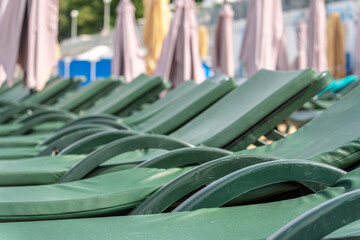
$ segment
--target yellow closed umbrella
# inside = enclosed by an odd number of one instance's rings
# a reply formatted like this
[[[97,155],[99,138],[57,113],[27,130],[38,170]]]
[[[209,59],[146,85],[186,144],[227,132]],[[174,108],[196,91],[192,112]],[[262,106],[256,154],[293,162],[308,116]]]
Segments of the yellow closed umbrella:
[[[328,65],[330,73],[337,79],[342,78],[346,75],[345,65],[346,61],[345,56],[345,32],[340,20],[340,13],[332,13],[328,19],[327,28],[327,51]]]
[[[156,63],[160,55],[162,47],[163,41],[167,34],[171,18],[171,13],[169,7],[169,0],[143,0],[144,5],[145,9],[145,21],[143,33],[144,43],[147,49],[147,53],[145,57],[146,63],[146,72],[151,75],[156,67]]]
[[[208,31],[206,27],[207,26],[199,26],[198,32],[199,36],[199,46],[200,56],[202,60],[206,60],[206,59],[208,55],[208,50],[209,36]]]

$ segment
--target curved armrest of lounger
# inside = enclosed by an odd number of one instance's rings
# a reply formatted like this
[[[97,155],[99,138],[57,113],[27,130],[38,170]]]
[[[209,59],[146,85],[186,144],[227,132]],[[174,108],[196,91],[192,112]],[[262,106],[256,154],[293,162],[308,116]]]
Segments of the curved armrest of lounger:
[[[13,122],[18,123],[25,123],[39,117],[50,114],[56,114],[61,113],[67,115],[76,116],[76,115],[64,110],[50,109],[45,109],[45,108],[41,110],[35,112],[30,115],[26,115],[23,117],[21,117]]]
[[[233,199],[252,190],[272,184],[291,181],[305,181],[321,183],[327,185],[332,185],[346,172],[330,165],[306,160],[278,160],[276,161],[263,163],[254,165],[234,172],[225,176],[210,184],[196,193],[186,200],[175,209],[173,212],[194,210],[201,208],[219,207]]]
[[[117,118],[112,116],[104,115],[98,115],[100,116],[93,115],[95,116],[91,116],[81,117],[67,124],[60,128],[58,129],[61,130],[67,128],[72,127],[76,125],[91,123],[97,123],[105,125],[113,125],[112,127],[119,129],[128,129],[128,127],[126,125],[120,124],[116,122]]]
[[[68,154],[81,154],[92,151],[97,147],[101,146],[120,139],[136,135],[139,135],[143,133],[141,133],[132,131],[122,130],[108,130],[110,131],[101,132],[90,136],[86,138],[73,143],[59,153],[59,155]]]
[[[8,109],[4,110],[1,115],[0,118],[0,123],[3,123],[12,119],[15,114],[18,114],[25,113],[30,110],[35,111],[40,110],[44,110],[45,108],[44,106],[38,105],[29,104],[25,105],[21,104],[23,105],[19,105],[8,107]]]
[[[184,148],[172,151],[146,161],[135,167],[138,168],[170,168],[179,167],[187,165],[192,165],[196,164],[199,165],[212,160],[224,157],[233,153],[230,151],[217,148],[205,147],[196,147],[194,148]]]
[[[133,210],[132,215],[149,214],[153,214],[162,212],[172,205],[174,203],[178,201],[190,193],[208,184],[237,170],[256,164],[271,161],[278,160],[279,158],[262,155],[234,155],[221,158],[208,162],[188,171],[165,185],[149,197],[135,209]]]
[[[92,123],[111,127],[117,129],[129,130],[129,127],[123,124],[118,123],[115,121],[107,119],[90,119],[81,121],[75,123],[75,121],[73,122],[71,122],[62,127],[61,129],[65,129],[69,127],[78,126],[82,125],[83,124],[87,124]]]
[[[39,143],[38,146],[50,145],[53,142],[57,140],[62,137],[72,133],[89,129],[95,129],[112,130],[113,128],[106,126],[95,124],[82,124],[84,125],[70,127],[56,132],[52,135],[48,137]]]
[[[52,113],[50,114],[44,115],[33,119],[24,123],[23,126],[22,126],[11,134],[12,135],[20,135],[26,133],[35,127],[42,123],[49,122],[68,122],[74,119],[76,117],[71,115],[66,115],[62,113]]]
[[[58,183],[60,183],[78,180],[84,177],[98,166],[103,163],[115,156],[127,152],[142,149],[154,148],[168,150],[174,150],[180,148],[191,147],[193,146],[182,141],[171,138],[166,136],[158,135],[137,135],[121,139],[120,139],[110,143],[103,147],[95,151],[76,164],[66,173],[61,177]]]
[[[71,144],[94,134],[105,131],[107,130],[103,128],[89,128],[91,129],[86,129],[82,131],[78,131],[65,135],[48,145],[44,150],[40,152],[37,156],[45,156],[52,155],[54,152],[57,153],[61,151],[67,147]]]
[[[281,228],[267,239],[270,240],[293,239],[306,239],[313,240],[321,239],[336,230],[350,223],[360,219],[360,190],[356,190],[341,195],[325,202],[311,209],[293,220]]]

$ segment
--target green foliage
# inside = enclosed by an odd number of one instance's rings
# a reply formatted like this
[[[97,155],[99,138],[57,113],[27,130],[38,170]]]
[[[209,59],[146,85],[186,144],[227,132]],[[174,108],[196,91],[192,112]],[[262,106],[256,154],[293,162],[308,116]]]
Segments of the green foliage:
[[[78,34],[91,34],[100,32],[103,26],[103,21],[104,7],[103,0],[59,0],[59,40],[61,40],[70,37],[71,31],[71,21],[70,12],[75,9],[79,11],[78,22]],[[135,17],[140,19],[143,15],[143,7],[142,0],[131,0],[136,8]],[[110,24],[112,29],[114,25],[116,18],[116,7],[119,1],[120,0],[112,0],[111,5],[111,13]]]

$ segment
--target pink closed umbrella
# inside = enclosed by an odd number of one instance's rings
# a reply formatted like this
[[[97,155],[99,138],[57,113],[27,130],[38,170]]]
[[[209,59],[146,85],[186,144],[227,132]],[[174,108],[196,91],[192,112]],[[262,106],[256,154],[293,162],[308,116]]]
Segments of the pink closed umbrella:
[[[281,44],[281,39],[284,31],[283,20],[282,5],[281,0],[251,0],[248,7],[246,27],[243,39],[240,55],[240,59],[246,70],[248,77],[256,73],[259,69],[263,68],[272,70],[276,70],[279,53],[279,48]]]
[[[297,56],[293,65],[293,69],[303,69],[307,68],[307,25],[303,19],[300,19],[297,25],[297,40],[298,56]]]
[[[325,4],[324,0],[311,0],[309,8],[308,33],[308,37],[307,52],[308,66],[314,69],[315,71],[320,72],[328,70],[327,53],[327,33],[326,26],[327,28],[326,15]]]
[[[1,20],[4,14],[7,4],[9,0],[1,0],[0,3],[0,23],[1,25]],[[0,87],[3,84],[6,79],[6,74],[4,70],[2,65],[0,65]]]
[[[3,16],[0,23],[0,55],[0,64],[4,67],[9,85],[13,85],[13,73],[17,60],[23,68],[25,73],[24,84],[29,88],[38,90],[42,90],[50,76],[52,71],[56,64],[55,51],[57,41],[58,27],[58,0],[10,0],[7,5]]]
[[[114,54],[112,61],[112,74],[115,76],[124,76],[127,82],[129,82],[139,75],[145,72],[145,65],[144,60],[140,52],[140,45],[137,37],[136,30],[136,22],[134,14],[135,8],[130,0],[121,0],[117,7],[117,15],[115,27]]]
[[[355,70],[355,74],[358,76],[360,76],[360,10],[359,8],[358,15],[357,27],[356,40],[355,51],[355,55],[357,62],[356,68]]]
[[[213,68],[216,73],[220,73],[228,75],[232,77],[234,76],[233,40],[232,32],[233,30],[233,21],[234,13],[232,8],[230,4],[226,3],[220,9],[218,18],[215,30],[214,42],[212,62]]]
[[[284,29],[280,42],[279,51],[278,55],[277,66],[277,70],[286,71],[290,70],[287,53],[287,48],[286,33]]]
[[[197,22],[195,12],[196,5],[193,0],[177,0],[174,2],[175,8],[168,33],[165,39],[157,65],[153,74],[155,76],[160,76],[171,80],[174,86],[176,86],[186,80],[193,79],[196,83],[200,83],[205,79],[204,72],[202,68],[199,50]]]

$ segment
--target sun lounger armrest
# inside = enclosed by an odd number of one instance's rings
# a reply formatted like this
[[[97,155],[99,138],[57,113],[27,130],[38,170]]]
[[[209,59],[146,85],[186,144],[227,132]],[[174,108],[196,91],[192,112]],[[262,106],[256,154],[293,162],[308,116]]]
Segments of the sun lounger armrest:
[[[228,174],[240,169],[259,163],[277,160],[279,158],[260,155],[234,155],[217,159],[203,164],[193,169],[188,171],[165,185],[153,194],[137,207],[131,214],[134,215],[159,213],[165,210],[173,204],[192,192]]]
[[[103,145],[108,144],[114,141],[128,137],[141,134],[141,133],[133,131],[121,130],[110,130],[106,131],[94,134],[78,141],[74,142],[66,148],[61,151],[60,151],[59,155],[68,154],[81,154],[88,153]]]
[[[57,131],[56,132],[56,133],[48,137],[39,143],[37,146],[45,146],[49,145],[57,140],[62,137],[76,132],[79,131],[81,131],[89,129],[95,129],[112,130],[114,129],[110,127],[97,124],[83,124],[79,126],[75,126],[64,129]]]
[[[266,186],[277,183],[292,181],[306,181],[319,183],[331,186],[346,172],[342,170],[326,164],[304,160],[278,160],[275,161],[257,164],[234,172],[213,182],[193,195],[176,208],[173,212],[184,211],[188,211],[203,208],[219,207],[237,197],[253,190]]]
[[[22,117],[14,121],[16,123],[25,123],[30,121],[36,118],[44,116],[50,114],[54,114],[61,113],[67,115],[72,115],[72,113],[63,110],[51,109],[45,109],[45,108],[41,110],[35,112],[30,115],[25,115]]]
[[[60,113],[50,113],[52,114],[47,114],[33,119],[25,123],[18,129],[11,134],[14,135],[21,135],[26,133],[33,129],[35,127],[43,123],[48,122],[68,122],[74,119],[75,118],[73,115]]]
[[[33,111],[44,110],[46,107],[40,105],[26,104],[27,105],[22,104],[20,105],[10,106],[5,110],[2,113],[0,117],[0,123],[4,123],[12,119],[17,114],[25,113],[28,111]]]
[[[325,202],[304,213],[287,224],[272,235],[267,240],[295,239],[321,239],[336,230],[350,223],[360,219],[360,211],[358,210],[360,207],[360,190],[356,190],[341,195]]]
[[[212,160],[224,157],[233,153],[229,151],[217,148],[205,147],[198,147],[194,148],[185,148],[172,151],[146,161],[135,167],[138,168],[167,168],[180,167],[188,165],[199,165]]]
[[[80,131],[78,131],[65,135],[48,145],[44,150],[40,152],[37,156],[46,156],[54,154],[56,154],[67,147],[74,142],[78,141],[94,134],[105,131],[107,129],[101,128],[89,128],[91,129],[87,129]]]
[[[103,163],[115,156],[123,153],[140,149],[144,149],[155,148],[159,149],[172,150],[193,146],[182,141],[171,138],[166,136],[158,135],[136,135],[117,140],[108,144],[104,147],[100,148],[89,155],[75,165],[66,173],[60,178],[59,183],[72,181],[80,179],[84,177],[98,166]]]
[[[82,117],[75,120],[67,124],[59,129],[60,130],[71,127],[76,126],[83,124],[90,124],[92,123],[106,125],[106,126],[110,126],[117,129],[129,129],[129,127],[124,124],[119,124],[121,123],[116,122],[116,118],[111,117],[113,116],[100,115],[98,116],[92,116]]]

